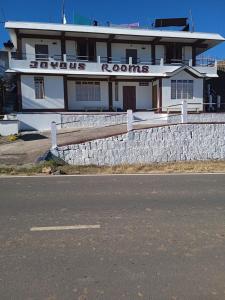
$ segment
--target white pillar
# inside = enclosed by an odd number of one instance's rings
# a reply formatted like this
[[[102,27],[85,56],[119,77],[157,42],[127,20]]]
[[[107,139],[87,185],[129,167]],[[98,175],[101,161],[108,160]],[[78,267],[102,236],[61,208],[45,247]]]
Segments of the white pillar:
[[[191,59],[189,59],[189,66],[193,66],[193,60]]]
[[[160,60],[160,65],[163,66],[164,64],[164,59],[162,57]]]
[[[127,130],[128,132],[133,130],[133,114],[132,110],[127,110]]]
[[[212,95],[209,95],[209,109],[212,110],[213,106],[213,99]]]
[[[181,122],[183,123],[187,123],[188,119],[187,121],[188,117],[187,119],[188,115],[188,112],[187,101],[185,98],[182,102],[181,117]]]
[[[66,62],[67,60],[67,55],[65,54],[63,54],[63,61]]]
[[[100,64],[101,62],[101,57],[99,56],[97,56],[97,63]]]
[[[217,109],[220,109],[221,105],[221,96],[219,95],[217,95]]]
[[[133,58],[131,57],[129,57],[129,64],[133,64]]]
[[[57,132],[56,123],[53,121],[51,124],[51,149],[56,149],[57,147]]]

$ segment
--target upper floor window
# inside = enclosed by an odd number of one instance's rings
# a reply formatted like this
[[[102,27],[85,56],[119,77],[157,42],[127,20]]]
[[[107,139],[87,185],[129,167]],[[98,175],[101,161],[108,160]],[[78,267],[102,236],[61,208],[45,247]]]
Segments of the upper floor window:
[[[193,87],[194,85],[193,80],[171,80],[171,99],[193,99]]]
[[[167,45],[165,48],[166,63],[178,63],[182,62],[182,56],[183,49],[182,45],[176,44],[170,44],[172,45]]]
[[[43,99],[45,98],[44,83],[44,78],[42,77],[34,77],[34,81],[35,93],[35,98],[38,99]]]
[[[48,49],[48,45],[36,44],[35,47],[35,56],[36,60],[48,60],[49,53]]]
[[[96,59],[96,42],[92,39],[88,39],[82,38],[77,40],[77,55],[79,60],[84,60],[95,61]]]

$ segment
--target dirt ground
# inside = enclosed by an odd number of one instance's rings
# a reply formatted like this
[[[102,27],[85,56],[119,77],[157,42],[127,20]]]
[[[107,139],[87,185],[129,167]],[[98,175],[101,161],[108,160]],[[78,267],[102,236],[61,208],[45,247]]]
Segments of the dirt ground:
[[[45,131],[41,133],[37,132],[30,132],[22,133],[20,138],[14,142],[8,142],[6,138],[0,137],[0,164],[9,165],[20,165],[32,163],[36,163],[37,159],[50,149],[51,145],[50,136],[50,132]],[[126,125],[119,125],[115,126],[111,126],[100,128],[94,128],[78,129],[72,128],[59,130],[57,137],[58,141],[58,145],[70,144],[83,142],[89,140],[119,134],[126,132]]]

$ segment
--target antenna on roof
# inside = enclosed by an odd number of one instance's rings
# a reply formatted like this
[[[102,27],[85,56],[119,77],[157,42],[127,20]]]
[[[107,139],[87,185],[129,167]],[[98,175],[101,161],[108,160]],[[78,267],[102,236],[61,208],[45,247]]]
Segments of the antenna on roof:
[[[191,30],[191,32],[194,32],[194,23],[193,18],[192,11],[191,8],[189,12],[190,16]]]
[[[65,2],[66,1],[62,0],[62,24],[66,24],[67,22],[65,14]]]

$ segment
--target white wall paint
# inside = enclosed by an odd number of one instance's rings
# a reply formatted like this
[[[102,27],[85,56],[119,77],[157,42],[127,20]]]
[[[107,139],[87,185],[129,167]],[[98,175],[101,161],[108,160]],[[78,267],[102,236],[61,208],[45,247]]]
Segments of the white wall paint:
[[[118,108],[123,109],[123,86],[135,86],[136,88],[136,109],[151,109],[152,107],[152,85],[153,84],[149,83],[149,86],[140,86],[138,82],[119,82],[118,85],[118,87],[119,101],[115,101],[115,83],[113,83],[113,106],[115,109]]]
[[[29,60],[33,60],[35,57],[35,45],[38,44],[48,45],[49,55],[49,56],[60,55],[61,55],[61,41],[56,39],[57,40],[45,39],[23,38],[22,41],[22,52],[25,53],[26,53],[28,61]]]
[[[0,135],[3,136],[7,136],[11,135],[18,134],[19,130],[19,121],[17,120],[0,120]]]
[[[107,44],[103,42],[97,42],[96,45],[96,55],[99,56],[103,57],[107,57]]]
[[[184,60],[188,60],[192,59],[192,47],[190,46],[187,46],[183,47],[183,58]]]
[[[194,96],[193,100],[189,99],[188,102],[194,105],[189,105],[188,108],[191,109],[195,108],[199,110],[203,110],[203,105],[201,104],[195,104],[198,103],[203,103],[203,79],[199,78],[197,79],[191,76],[191,75],[184,71],[183,71],[178,74],[170,78],[162,80],[162,101],[163,111],[165,111],[165,108],[170,105],[174,105],[179,104],[183,101],[181,100],[171,99],[171,80],[193,80],[194,82]],[[172,110],[180,109],[181,108],[174,108]]]
[[[108,98],[108,83],[105,81],[101,81],[100,83],[100,87],[101,97],[100,101],[77,101],[76,98],[76,86],[75,81],[68,81],[68,104],[69,110],[86,110],[84,109],[90,110],[95,108],[98,110],[102,109],[107,110],[109,101]]]
[[[160,60],[161,58],[165,58],[165,47],[162,45],[156,45],[155,50],[155,55],[157,60]]]
[[[66,54],[69,55],[75,56],[76,54],[76,42],[72,40],[67,40],[66,43]]]
[[[19,129],[20,131],[33,130],[43,131],[46,130],[50,130],[51,126],[51,122],[53,122],[53,121],[59,124],[61,123],[61,114],[57,113],[19,113],[17,114],[17,118],[20,122],[19,125]]]
[[[63,109],[64,107],[64,96],[63,81],[63,77],[61,76],[43,76],[44,78],[45,98],[43,99],[35,99],[34,78],[34,76],[30,75],[21,75],[21,81],[22,103],[22,108],[25,109]]]
[[[150,45],[132,44],[126,44],[112,43],[112,57],[119,60],[126,57],[126,49],[137,49],[137,57],[141,59],[141,61],[148,62],[151,60],[151,47]]]

